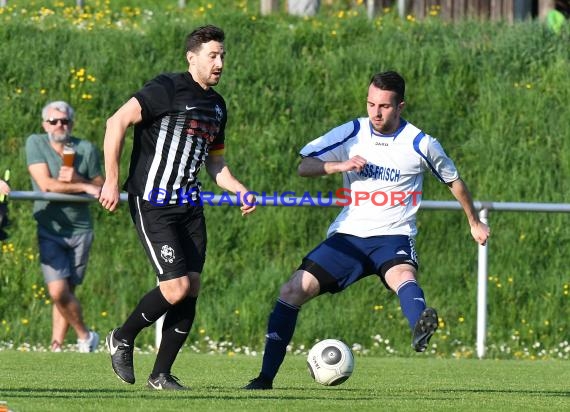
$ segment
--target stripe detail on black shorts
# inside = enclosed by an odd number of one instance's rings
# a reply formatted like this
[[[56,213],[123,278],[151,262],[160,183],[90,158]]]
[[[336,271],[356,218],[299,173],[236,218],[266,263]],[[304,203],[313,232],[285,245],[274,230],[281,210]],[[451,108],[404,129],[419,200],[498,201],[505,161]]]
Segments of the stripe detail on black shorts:
[[[141,231],[145,242],[154,263],[158,270],[159,274],[163,275],[163,269],[160,265],[156,255],[153,247],[146,233],[141,211],[140,206],[140,196],[135,196],[136,205],[140,223]]]

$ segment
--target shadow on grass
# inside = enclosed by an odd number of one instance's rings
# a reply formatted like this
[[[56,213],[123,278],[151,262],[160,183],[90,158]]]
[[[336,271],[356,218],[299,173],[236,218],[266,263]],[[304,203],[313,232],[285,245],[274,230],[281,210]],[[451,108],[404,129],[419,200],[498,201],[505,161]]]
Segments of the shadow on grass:
[[[502,394],[509,395],[507,394],[522,395],[532,395],[554,397],[570,397],[570,391],[560,390],[536,390],[514,389],[494,389],[490,388],[486,389],[476,388],[459,388],[447,389],[443,388],[438,390],[438,392],[461,393],[472,393],[476,394],[480,393],[485,394],[485,393],[494,394]]]
[[[52,388],[41,388],[21,387],[1,390],[3,395],[12,399],[18,398],[35,399],[66,399],[70,398],[79,399],[113,399],[122,398],[126,399],[155,398],[163,396],[174,397],[171,399],[207,399],[231,400],[250,399],[269,400],[273,399],[288,400],[330,400],[333,393],[343,396],[334,396],[334,401],[373,400],[377,398],[368,391],[359,389],[321,388],[278,388],[267,391],[250,391],[239,388],[217,387],[212,386],[186,391],[156,391],[139,386],[126,389],[104,389]],[[290,391],[299,391],[294,396]]]

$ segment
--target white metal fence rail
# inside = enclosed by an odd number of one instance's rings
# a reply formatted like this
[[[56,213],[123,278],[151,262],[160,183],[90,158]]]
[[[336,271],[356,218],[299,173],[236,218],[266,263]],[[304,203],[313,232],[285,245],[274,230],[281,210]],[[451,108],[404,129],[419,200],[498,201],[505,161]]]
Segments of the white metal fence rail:
[[[485,344],[487,317],[487,290],[488,268],[488,245],[478,245],[478,252],[477,326],[476,347],[478,357],[482,359],[485,355]],[[479,212],[479,217],[483,222],[488,223],[489,211],[495,211],[564,213],[570,213],[570,204],[560,203],[529,203],[507,202],[485,202],[475,201],[474,205]],[[12,191],[9,197],[10,200],[45,200],[56,201],[89,202],[96,201],[93,197],[86,195],[76,195],[55,193]],[[461,205],[455,201],[436,201],[422,200],[420,209],[437,210],[462,210]],[[292,206],[290,198],[276,197],[264,199],[264,205],[271,206]],[[238,203],[236,196],[216,195],[209,200],[211,201],[204,204],[228,204],[228,197],[234,205]],[[339,207],[334,203],[338,200],[343,205],[342,199],[334,199],[326,205],[320,204],[316,198],[313,202],[303,202],[293,207],[315,206],[324,207]],[[161,324],[157,321],[156,336],[156,346],[158,347],[161,337]],[[121,201],[127,201],[127,193],[121,193],[120,197]]]

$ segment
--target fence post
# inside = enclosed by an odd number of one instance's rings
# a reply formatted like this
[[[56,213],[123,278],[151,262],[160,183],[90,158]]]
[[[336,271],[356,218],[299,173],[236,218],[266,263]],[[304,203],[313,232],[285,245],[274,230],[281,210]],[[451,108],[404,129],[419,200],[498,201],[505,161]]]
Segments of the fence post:
[[[480,359],[485,356],[486,322],[487,324],[487,289],[488,267],[488,245],[478,245],[478,282],[477,305],[477,331],[476,346],[477,354]],[[479,211],[479,218],[481,222],[488,224],[488,209],[484,208]]]
[[[408,1],[404,0],[398,0],[398,14],[400,18],[405,19],[407,15],[408,4]]]
[[[268,15],[279,10],[279,0],[261,0],[260,7],[260,13],[263,15]]]

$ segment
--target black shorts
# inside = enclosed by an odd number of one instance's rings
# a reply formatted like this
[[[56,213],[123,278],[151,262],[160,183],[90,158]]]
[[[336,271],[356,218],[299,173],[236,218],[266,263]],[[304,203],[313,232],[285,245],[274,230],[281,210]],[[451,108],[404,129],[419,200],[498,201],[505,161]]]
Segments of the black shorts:
[[[207,239],[205,219],[202,206],[189,204],[177,205],[154,205],[140,197],[129,194],[128,199],[131,216],[136,226],[140,240],[155,270],[160,281],[168,280],[184,276],[190,272],[201,273],[204,265],[205,259]]]

